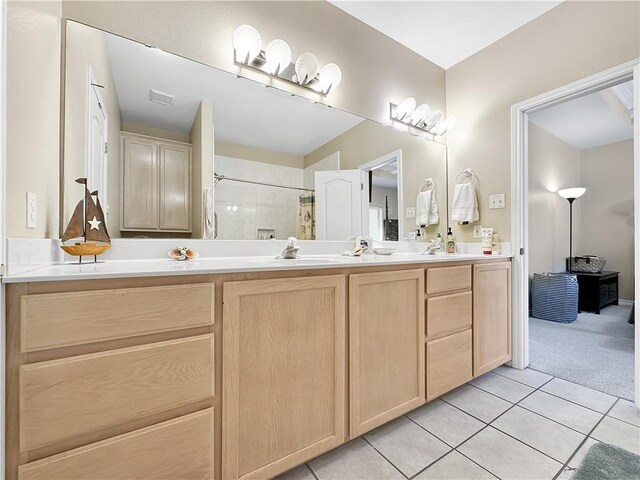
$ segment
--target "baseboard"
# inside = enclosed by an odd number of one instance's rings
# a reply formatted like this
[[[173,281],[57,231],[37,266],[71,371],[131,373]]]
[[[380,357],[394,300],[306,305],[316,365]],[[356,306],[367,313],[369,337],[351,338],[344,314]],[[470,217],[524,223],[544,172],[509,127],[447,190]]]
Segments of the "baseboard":
[[[634,302],[633,300],[629,300],[619,299],[618,301],[619,305],[630,306],[632,306]]]

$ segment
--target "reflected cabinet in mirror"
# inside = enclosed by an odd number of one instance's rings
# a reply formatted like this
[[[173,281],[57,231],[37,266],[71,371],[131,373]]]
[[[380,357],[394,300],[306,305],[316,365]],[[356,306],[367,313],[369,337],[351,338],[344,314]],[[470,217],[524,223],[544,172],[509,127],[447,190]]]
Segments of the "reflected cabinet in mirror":
[[[446,230],[446,158],[444,146],[380,124],[160,50],[68,20],[66,26],[63,197],[65,223],[70,217],[80,194],[77,177],[87,177],[90,190],[99,190],[111,237],[181,237],[235,240],[297,237],[301,239],[342,240],[358,235],[369,235],[376,240],[405,240],[423,223],[428,239]],[[418,199],[419,190],[434,192]]]

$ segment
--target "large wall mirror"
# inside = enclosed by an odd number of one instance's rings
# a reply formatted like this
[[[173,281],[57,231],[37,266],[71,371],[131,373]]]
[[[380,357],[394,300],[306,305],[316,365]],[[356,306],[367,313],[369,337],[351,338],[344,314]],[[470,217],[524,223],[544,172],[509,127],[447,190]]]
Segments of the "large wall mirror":
[[[446,159],[445,146],[288,93],[76,22],[66,21],[63,187],[64,222],[68,221],[83,190],[74,179],[86,176],[90,189],[99,191],[111,237],[163,237],[235,239],[282,239],[292,236],[302,239],[343,240],[352,235],[367,234],[378,240],[405,240],[417,228],[415,218],[407,218],[407,210],[415,206],[419,190],[433,188],[440,213],[439,221],[426,227],[428,237],[446,231]]]

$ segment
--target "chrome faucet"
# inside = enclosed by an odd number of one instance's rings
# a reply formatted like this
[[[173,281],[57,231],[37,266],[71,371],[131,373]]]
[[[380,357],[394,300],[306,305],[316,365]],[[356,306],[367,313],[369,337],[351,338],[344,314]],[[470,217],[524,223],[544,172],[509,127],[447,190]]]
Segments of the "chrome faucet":
[[[434,239],[432,239],[425,250],[421,253],[424,255],[435,255],[440,249],[440,242]]]

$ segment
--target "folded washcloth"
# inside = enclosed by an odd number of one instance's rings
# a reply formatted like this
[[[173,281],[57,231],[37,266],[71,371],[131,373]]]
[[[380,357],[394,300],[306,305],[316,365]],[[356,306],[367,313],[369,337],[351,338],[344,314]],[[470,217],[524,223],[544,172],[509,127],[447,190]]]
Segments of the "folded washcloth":
[[[416,226],[426,226],[439,223],[439,214],[435,191],[434,189],[418,193],[416,204]]]
[[[469,223],[477,221],[479,217],[478,207],[475,187],[473,183],[463,183],[459,184],[456,184],[454,194],[451,211],[451,218],[452,222]]]

